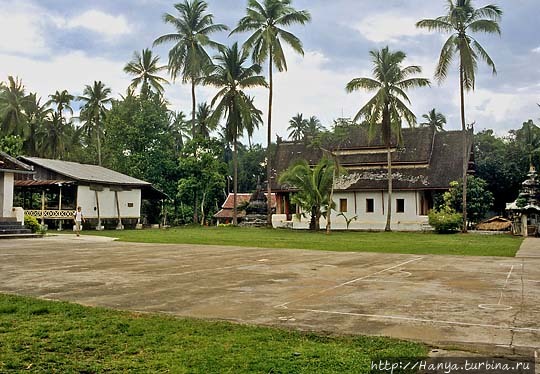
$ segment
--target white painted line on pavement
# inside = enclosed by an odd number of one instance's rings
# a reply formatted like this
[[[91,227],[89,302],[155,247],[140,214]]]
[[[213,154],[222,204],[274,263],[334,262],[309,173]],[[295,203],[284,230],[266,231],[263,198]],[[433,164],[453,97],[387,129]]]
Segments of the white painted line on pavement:
[[[348,312],[330,311],[311,309],[289,309],[289,311],[300,312],[308,312],[326,314],[331,314],[348,316],[359,317],[364,317],[378,319],[385,319],[406,321],[413,322],[430,323],[437,324],[454,325],[474,327],[490,328],[520,332],[540,332],[540,328],[530,328],[511,326],[507,326],[488,324],[479,324],[455,321],[437,320],[410,317],[400,316],[382,315]]]
[[[375,275],[377,275],[394,269],[423,259],[423,257],[417,257],[412,259],[390,267],[384,269],[370,274],[365,276],[354,279],[323,290],[317,292],[294,300],[281,304],[275,306],[275,308],[285,308],[291,303],[306,299],[316,295],[330,291],[339,288],[346,286],[350,284],[364,280]]]

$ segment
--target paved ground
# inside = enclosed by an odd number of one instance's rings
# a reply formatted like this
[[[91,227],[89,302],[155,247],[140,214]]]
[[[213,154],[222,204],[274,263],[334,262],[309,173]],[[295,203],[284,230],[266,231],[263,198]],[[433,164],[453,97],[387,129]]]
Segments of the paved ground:
[[[324,252],[320,251],[263,249],[209,246],[139,244],[115,242],[105,238],[63,236],[50,238],[0,241],[0,292],[19,294],[136,311],[161,312],[181,316],[216,319],[338,333],[382,335],[424,341],[438,346],[479,347],[491,353],[494,349],[519,352],[540,348],[540,257],[500,258]],[[540,239],[536,240],[536,248],[540,252]]]
[[[539,258],[540,260],[540,239],[536,238],[525,238],[517,254],[516,253],[516,257],[521,258],[521,257],[530,258]]]

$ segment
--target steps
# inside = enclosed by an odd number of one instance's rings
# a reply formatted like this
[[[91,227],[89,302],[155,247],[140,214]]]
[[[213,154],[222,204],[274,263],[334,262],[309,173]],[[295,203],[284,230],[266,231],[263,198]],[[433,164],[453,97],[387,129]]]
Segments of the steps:
[[[20,222],[17,222],[15,218],[8,218],[4,217],[0,219],[0,238],[5,237],[13,238],[13,236],[24,235],[32,234],[31,230],[26,228],[22,226]]]

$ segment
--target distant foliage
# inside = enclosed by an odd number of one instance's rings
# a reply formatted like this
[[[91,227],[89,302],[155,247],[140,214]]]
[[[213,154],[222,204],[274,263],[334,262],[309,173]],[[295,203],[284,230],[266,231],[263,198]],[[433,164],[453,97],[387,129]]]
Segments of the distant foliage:
[[[433,210],[428,214],[429,223],[435,230],[438,233],[442,234],[455,233],[459,231],[461,227],[463,220],[462,215],[458,213],[454,210],[448,207],[444,207],[439,210]]]
[[[8,135],[10,136],[0,137],[0,151],[4,152],[14,157],[20,156],[23,152],[23,140],[20,136]]]
[[[471,176],[468,176],[468,197],[467,212],[468,220],[472,223],[479,223],[492,208],[494,200],[493,195],[488,189],[487,183],[483,179]],[[444,195],[444,199],[447,206],[457,211],[462,211],[462,200],[463,182],[452,182],[450,186],[450,190]]]

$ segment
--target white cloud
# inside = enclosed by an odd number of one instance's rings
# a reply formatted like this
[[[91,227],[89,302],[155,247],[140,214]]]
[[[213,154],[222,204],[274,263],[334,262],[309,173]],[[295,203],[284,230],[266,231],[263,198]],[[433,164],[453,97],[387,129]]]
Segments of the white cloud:
[[[115,16],[96,10],[89,10],[72,19],[56,19],[56,22],[59,27],[72,28],[84,28],[104,35],[108,37],[114,37],[126,34],[131,31],[131,27],[124,16]]]
[[[540,45],[539,47],[532,49],[532,52],[536,53],[540,53]]]
[[[30,58],[17,56],[0,55],[0,80],[9,75],[18,76],[22,78],[24,84],[29,92],[36,92],[45,100],[47,96],[57,90],[67,89],[71,94],[80,95],[85,85],[90,84],[95,80],[101,80],[107,86],[112,88],[113,93],[124,93],[129,83],[129,77],[122,72],[122,68],[125,62],[117,62],[98,57],[91,57],[82,52],[75,52],[64,55],[55,56],[47,61],[34,60]]]
[[[288,60],[288,71],[282,73],[274,72],[273,132],[273,142],[277,134],[285,139],[289,135],[287,130],[289,120],[297,113],[303,113],[305,117],[317,116],[326,127],[332,125],[334,119],[341,117],[353,117],[371,95],[363,91],[347,94],[344,86],[355,77],[367,76],[371,74],[368,70],[348,71],[337,72],[324,68],[330,60],[321,53],[316,51],[306,51],[304,58],[296,54],[287,48],[285,52]],[[166,88],[166,96],[172,104],[170,109],[177,110],[183,110],[189,117],[191,108],[191,99],[189,87],[176,83]],[[247,92],[255,98],[255,104],[263,113],[263,119],[264,125],[254,135],[254,142],[266,144],[266,131],[268,100],[268,90],[261,88]],[[216,92],[215,88],[207,87],[197,87],[197,102],[211,101]]]
[[[48,50],[41,28],[42,24],[39,12],[35,10],[38,9],[28,4],[15,2],[6,4],[0,8],[0,38],[0,50],[4,53],[12,53],[30,55],[39,55],[46,54]]]
[[[377,14],[371,14],[363,19],[353,27],[363,35],[367,39],[374,42],[396,42],[405,37],[410,37],[429,33],[425,30],[419,29],[415,25],[419,18],[406,16],[392,12]]]
[[[484,89],[478,89],[467,95],[466,106],[468,122],[476,121],[479,126],[483,128],[488,128],[493,127],[496,123],[505,125],[507,129],[514,128],[518,126],[527,119],[525,113],[530,112],[530,108],[534,108],[538,99],[537,95],[533,94],[517,94],[505,92],[496,92]],[[453,100],[455,105],[459,107],[459,91],[454,96]],[[509,121],[517,121],[515,124]]]

